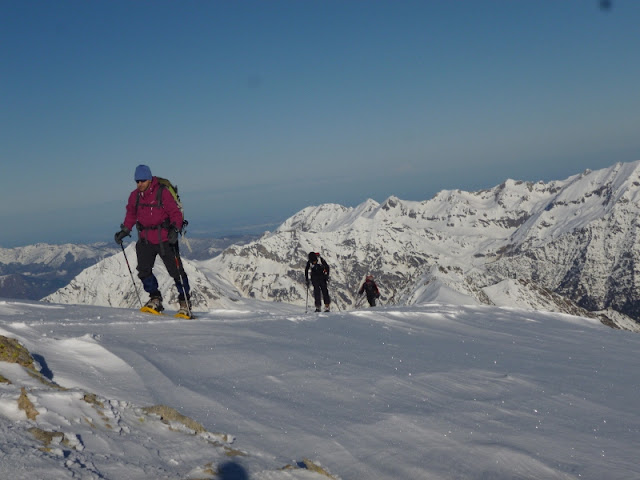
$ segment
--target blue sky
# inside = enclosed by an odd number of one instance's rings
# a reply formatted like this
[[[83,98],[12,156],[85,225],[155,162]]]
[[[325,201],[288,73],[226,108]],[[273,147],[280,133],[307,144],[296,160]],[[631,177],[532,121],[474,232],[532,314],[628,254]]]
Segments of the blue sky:
[[[0,151],[2,247],[27,244],[110,240],[122,221],[126,197],[134,188],[133,171],[140,162],[150,166],[154,174],[171,178],[179,186],[193,236],[265,230],[306,206],[334,202],[353,207],[370,197],[381,202],[392,194],[406,200],[426,200],[442,189],[478,190],[495,186],[507,178],[532,181],[562,179],[582,171],[640,159],[640,68],[639,1],[613,0],[610,11],[599,9],[599,0],[317,1],[0,1]]]

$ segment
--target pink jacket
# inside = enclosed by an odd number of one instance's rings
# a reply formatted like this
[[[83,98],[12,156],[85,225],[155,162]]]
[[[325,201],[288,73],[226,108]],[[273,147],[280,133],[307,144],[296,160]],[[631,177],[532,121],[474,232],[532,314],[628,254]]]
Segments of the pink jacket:
[[[132,231],[137,222],[143,227],[139,232],[139,239],[146,239],[149,243],[157,244],[168,241],[168,232],[167,228],[156,228],[168,219],[168,224],[174,224],[180,231],[183,223],[183,216],[181,211],[171,193],[167,188],[162,188],[162,207],[158,206],[157,197],[158,190],[161,186],[154,175],[148,189],[144,192],[140,192],[136,189],[130,194],[126,208],[126,215],[123,223],[126,228]]]

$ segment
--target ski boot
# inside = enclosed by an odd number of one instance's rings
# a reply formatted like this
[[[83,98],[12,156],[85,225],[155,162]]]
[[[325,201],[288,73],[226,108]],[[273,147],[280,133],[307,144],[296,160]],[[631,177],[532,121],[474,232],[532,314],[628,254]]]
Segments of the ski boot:
[[[142,312],[150,313],[160,315],[164,309],[162,305],[162,297],[155,296],[150,298],[150,299],[141,309]]]
[[[180,307],[178,311],[175,315],[175,317],[179,318],[190,319],[194,318],[192,314],[191,308],[191,304],[190,300],[179,300],[179,305]]]

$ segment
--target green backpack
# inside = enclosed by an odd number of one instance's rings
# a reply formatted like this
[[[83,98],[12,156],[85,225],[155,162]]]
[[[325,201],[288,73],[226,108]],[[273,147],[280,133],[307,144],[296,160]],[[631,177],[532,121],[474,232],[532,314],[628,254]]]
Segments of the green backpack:
[[[183,226],[189,223],[184,219],[184,210],[180,198],[178,194],[178,187],[172,184],[170,180],[160,177],[156,177],[158,182],[162,186],[158,190],[157,196],[157,200],[158,206],[163,207],[162,200],[162,191],[164,187],[171,193],[179,208],[183,215]]]

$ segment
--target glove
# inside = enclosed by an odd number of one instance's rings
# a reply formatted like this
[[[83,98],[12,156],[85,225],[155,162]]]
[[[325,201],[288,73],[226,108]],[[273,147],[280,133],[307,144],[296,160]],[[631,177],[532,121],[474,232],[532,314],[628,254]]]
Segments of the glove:
[[[309,278],[308,280],[307,278],[306,283],[307,289],[309,287],[310,283]]]
[[[169,244],[173,245],[177,244],[179,235],[179,232],[177,228],[172,224],[169,229],[168,232],[168,240]]]
[[[130,236],[130,230],[123,225],[121,225],[121,230],[114,235],[114,239],[117,244],[122,245],[123,241],[123,240],[126,236]]]

